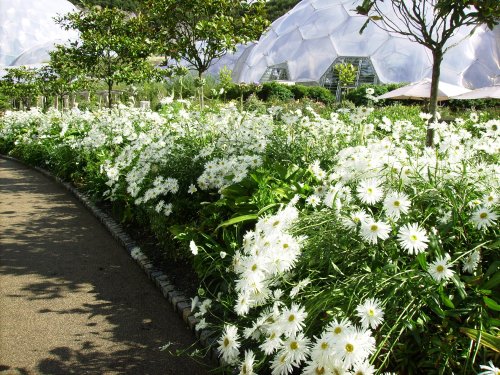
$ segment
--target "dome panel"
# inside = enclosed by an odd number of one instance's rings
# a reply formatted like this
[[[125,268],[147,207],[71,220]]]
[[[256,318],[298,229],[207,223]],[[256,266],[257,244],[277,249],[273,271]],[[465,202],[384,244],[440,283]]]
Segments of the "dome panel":
[[[51,50],[55,42],[64,41],[77,38],[77,33],[73,31],[66,31],[56,24],[53,18],[77,10],[69,1],[63,0],[0,0],[0,26],[0,65],[10,66],[21,55],[30,51],[40,50],[39,55],[41,58],[46,60],[46,55],[41,49]],[[33,61],[29,60],[33,63],[39,63],[43,61]]]
[[[362,0],[303,0],[294,8],[275,22],[268,33],[264,34],[258,43],[248,55],[246,64],[242,63],[241,75],[235,81],[258,81],[269,66],[287,62],[290,72],[290,81],[319,81],[336,58],[343,57],[358,57],[369,58],[381,82],[410,82],[420,80],[431,75],[432,67],[432,57],[429,50],[406,37],[386,31],[370,23],[361,36],[359,32],[367,17],[356,14],[355,10]],[[476,88],[492,77],[500,77],[499,63],[500,33],[497,26],[495,33],[481,26],[471,38],[466,38],[471,31],[472,27],[461,27],[447,45],[460,43],[446,53],[441,66],[443,81],[454,84],[466,84]],[[388,17],[394,14],[390,2],[380,3]]]

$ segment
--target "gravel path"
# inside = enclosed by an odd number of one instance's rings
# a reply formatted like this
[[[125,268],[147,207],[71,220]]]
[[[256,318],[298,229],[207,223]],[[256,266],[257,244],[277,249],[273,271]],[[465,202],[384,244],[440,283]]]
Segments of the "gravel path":
[[[209,368],[186,356],[174,356],[158,348],[172,341],[172,349],[183,349],[193,344],[195,338],[143,272],[94,217],[82,207],[70,193],[41,174],[18,163],[0,158],[0,374],[135,374],[139,375],[186,374],[192,375],[208,373]]]

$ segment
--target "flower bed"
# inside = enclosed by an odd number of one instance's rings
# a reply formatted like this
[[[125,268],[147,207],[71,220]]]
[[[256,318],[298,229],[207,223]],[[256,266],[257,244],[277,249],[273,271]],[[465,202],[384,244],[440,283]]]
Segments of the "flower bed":
[[[159,113],[123,107],[107,112],[10,112],[0,119],[0,151],[48,168],[101,199],[110,199],[126,221],[134,220],[149,227],[168,256],[190,259],[200,279],[199,296],[193,299],[193,310],[200,321],[196,327],[213,329],[223,363],[239,367],[242,374],[261,373],[286,374],[300,368],[304,374],[370,374],[391,371],[403,374],[473,373],[499,350],[498,326],[500,269],[497,221],[499,120],[475,115],[449,123],[435,123],[437,148],[424,149],[426,116],[413,107],[366,108],[319,114],[309,107],[287,110],[273,106],[265,112],[244,112],[230,105],[197,111],[186,101],[166,101]]]

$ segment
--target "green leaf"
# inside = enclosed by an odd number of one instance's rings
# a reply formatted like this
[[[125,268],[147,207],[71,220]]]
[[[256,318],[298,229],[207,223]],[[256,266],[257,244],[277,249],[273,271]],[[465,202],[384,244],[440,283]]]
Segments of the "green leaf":
[[[442,292],[440,294],[441,300],[445,306],[446,306],[453,309],[455,308],[455,306],[449,297],[447,296]]]
[[[419,253],[416,258],[422,269],[425,271],[429,268],[428,267],[426,260],[426,256],[425,253]]]
[[[483,296],[483,301],[485,302],[486,306],[495,311],[500,311],[500,306],[497,302],[490,298],[485,296]]]
[[[481,288],[486,289],[493,289],[500,285],[500,272],[497,271],[492,277],[481,286]]]
[[[484,331],[462,327],[460,330],[461,332],[466,334],[471,339],[493,350],[498,353],[500,353],[500,337],[492,335]]]
[[[239,223],[252,220],[256,220],[259,216],[256,214],[246,214],[248,215],[244,215],[232,218],[220,224],[216,229],[217,230],[221,228],[225,227]]]

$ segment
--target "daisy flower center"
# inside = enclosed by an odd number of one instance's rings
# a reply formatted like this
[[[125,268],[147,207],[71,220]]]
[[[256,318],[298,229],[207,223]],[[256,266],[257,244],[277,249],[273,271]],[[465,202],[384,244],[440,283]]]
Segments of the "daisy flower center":
[[[374,316],[374,310],[373,309],[369,309],[368,314],[370,316]]]
[[[370,229],[372,232],[376,232],[378,230],[378,226],[374,224],[372,225],[371,225]]]
[[[285,243],[284,245],[283,243],[283,248],[285,249],[289,248],[289,244]]]
[[[482,219],[486,219],[488,216],[488,214],[484,212],[480,213],[479,217]]]
[[[413,241],[417,241],[418,237],[414,234],[413,234],[411,235],[410,236],[410,240]]]
[[[324,350],[328,349],[329,346],[327,342],[323,342],[321,345],[321,349]]]
[[[373,189],[372,188],[368,188],[367,191],[367,193],[372,194],[373,193]]]
[[[280,221],[278,220],[273,223],[273,227],[277,227],[280,223]]]
[[[295,319],[295,315],[291,314],[288,318],[289,323],[290,322],[293,322]]]
[[[402,204],[400,202],[396,200],[396,201],[393,202],[393,205],[396,207],[398,207]]]
[[[321,368],[316,368],[315,371],[316,374],[321,375],[325,373],[325,371],[324,367],[319,367]]]
[[[224,347],[225,347],[229,346],[230,342],[228,338],[226,337],[224,340],[223,345],[224,343]]]
[[[334,333],[338,335],[339,334],[343,331],[342,330],[340,327],[336,327],[334,330]]]
[[[495,199],[491,196],[488,196],[487,200],[490,202],[491,202]]]
[[[255,263],[251,268],[252,271],[256,271],[258,267]]]
[[[442,273],[444,271],[444,267],[442,265],[438,265],[436,268],[436,271],[440,273]]]
[[[352,353],[354,350],[354,346],[350,343],[349,343],[345,345],[345,349],[348,353]]]
[[[295,341],[293,341],[290,345],[290,349],[295,350],[297,350],[299,348],[299,344]]]

